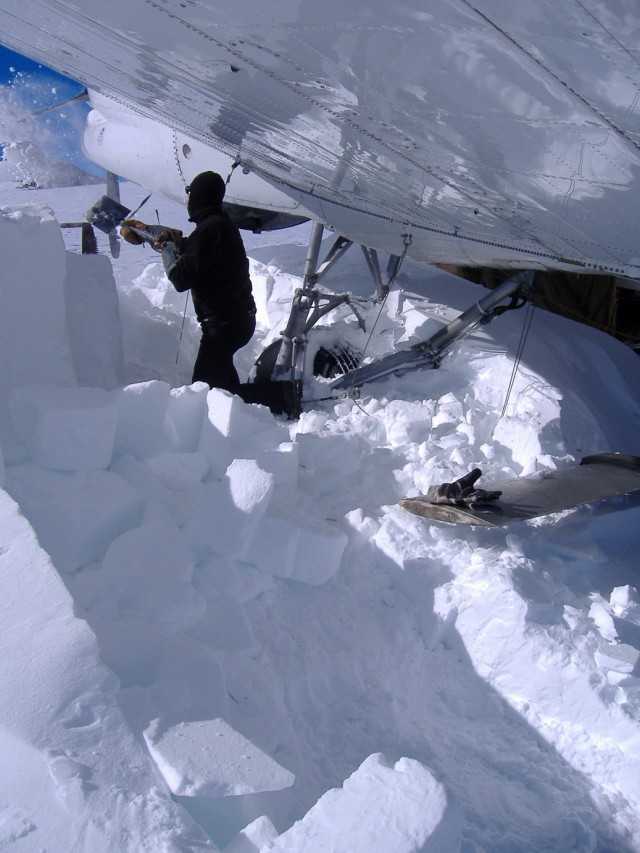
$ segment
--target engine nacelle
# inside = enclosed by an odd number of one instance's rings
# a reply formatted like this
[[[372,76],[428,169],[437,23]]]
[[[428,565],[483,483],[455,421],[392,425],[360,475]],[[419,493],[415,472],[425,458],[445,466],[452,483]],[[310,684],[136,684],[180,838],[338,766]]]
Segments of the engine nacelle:
[[[88,116],[83,141],[83,149],[88,158],[108,171],[133,181],[151,190],[181,203],[186,203],[185,187],[198,173],[208,170],[216,171],[226,179],[232,169],[233,160],[223,153],[157,122],[135,113],[112,100],[90,91],[89,98],[93,108]],[[227,188],[224,205],[239,226],[253,231],[270,230],[298,224],[310,218],[310,214],[296,202],[261,178],[238,167],[233,172]]]

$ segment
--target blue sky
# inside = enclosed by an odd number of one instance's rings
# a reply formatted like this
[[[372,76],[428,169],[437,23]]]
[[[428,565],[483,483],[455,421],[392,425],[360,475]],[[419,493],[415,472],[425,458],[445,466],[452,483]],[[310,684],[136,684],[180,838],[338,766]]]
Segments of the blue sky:
[[[78,95],[84,90],[83,85],[0,45],[0,90],[4,97],[10,97],[12,104],[18,103],[27,114]],[[82,130],[89,107],[85,104],[78,104],[40,115],[31,126],[38,134],[38,138],[33,140],[45,148],[46,153],[55,159],[69,162],[94,173],[103,174],[103,170],[88,162],[82,153],[81,144]],[[14,141],[3,137],[4,128],[0,125],[0,154],[2,143]]]

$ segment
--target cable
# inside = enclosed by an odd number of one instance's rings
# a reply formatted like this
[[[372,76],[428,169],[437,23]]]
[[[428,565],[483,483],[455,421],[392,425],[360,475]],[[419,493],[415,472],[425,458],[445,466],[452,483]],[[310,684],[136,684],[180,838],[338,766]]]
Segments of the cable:
[[[531,303],[527,303],[527,309],[516,356],[506,396],[501,415],[501,418],[505,416],[508,404],[520,363],[522,355],[533,317],[535,308]]]
[[[356,368],[360,366],[365,356],[368,347],[380,318],[389,294],[391,286],[397,277],[403,262],[407,254],[408,249],[412,241],[412,235],[405,232],[402,236],[404,248],[394,273],[388,283],[386,292],[380,304],[380,308],[364,347],[357,364]],[[354,383],[351,384],[351,391],[354,387]]]
[[[176,358],[176,366],[178,363],[181,346],[186,317],[186,315],[190,291],[187,290],[185,305],[180,333],[179,338],[178,348]]]

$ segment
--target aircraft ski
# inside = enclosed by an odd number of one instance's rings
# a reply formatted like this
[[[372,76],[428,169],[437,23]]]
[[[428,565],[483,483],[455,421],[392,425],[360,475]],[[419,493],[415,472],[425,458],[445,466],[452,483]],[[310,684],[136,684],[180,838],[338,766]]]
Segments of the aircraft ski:
[[[530,475],[484,486],[486,490],[501,492],[499,499],[474,505],[459,503],[432,503],[424,497],[405,498],[398,503],[407,511],[425,518],[459,524],[500,527],[619,496],[640,493],[640,456],[613,453],[605,453],[585,457],[576,465],[563,469]]]

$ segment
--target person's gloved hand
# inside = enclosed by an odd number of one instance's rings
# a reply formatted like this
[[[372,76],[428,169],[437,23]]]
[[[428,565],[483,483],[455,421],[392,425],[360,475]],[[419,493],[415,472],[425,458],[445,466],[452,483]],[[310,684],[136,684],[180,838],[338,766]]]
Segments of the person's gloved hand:
[[[502,491],[488,491],[475,488],[474,484],[482,474],[481,469],[475,468],[469,473],[454,482],[429,487],[426,494],[427,501],[434,504],[448,504],[468,506],[474,506],[495,501],[501,496]]]
[[[183,242],[183,235],[181,229],[165,228],[155,238],[153,246],[157,251],[162,251],[168,243],[174,243],[177,249],[180,250]]]
[[[140,230],[145,230],[147,227],[143,221],[132,219],[122,221],[120,229],[120,234],[125,241],[133,245],[140,245],[145,242],[143,238],[134,232],[131,228],[136,228]]]

